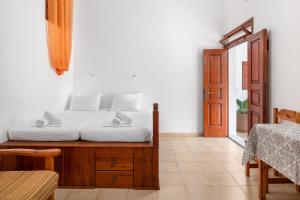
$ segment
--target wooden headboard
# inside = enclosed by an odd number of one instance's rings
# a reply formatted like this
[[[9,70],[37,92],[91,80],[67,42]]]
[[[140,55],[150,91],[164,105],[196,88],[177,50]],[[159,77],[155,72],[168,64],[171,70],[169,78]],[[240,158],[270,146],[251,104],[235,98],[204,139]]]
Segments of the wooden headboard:
[[[284,109],[279,110],[278,108],[274,108],[273,111],[273,123],[280,123],[280,120],[285,120],[294,122],[299,123],[300,123],[300,113],[295,111]]]

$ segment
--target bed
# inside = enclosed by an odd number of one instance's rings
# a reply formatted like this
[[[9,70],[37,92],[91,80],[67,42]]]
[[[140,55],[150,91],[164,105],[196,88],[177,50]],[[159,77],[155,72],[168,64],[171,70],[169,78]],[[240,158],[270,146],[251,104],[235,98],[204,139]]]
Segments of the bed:
[[[82,133],[82,138],[74,141],[69,141],[75,139],[75,135],[69,136],[63,141],[54,141],[57,139],[49,138],[53,141],[29,141],[11,140],[0,144],[0,148],[35,148],[39,149],[60,148],[63,154],[55,159],[55,171],[60,175],[59,184],[61,187],[100,188],[123,188],[146,189],[159,189],[159,119],[158,104],[153,104],[153,115],[150,124],[138,127],[139,122],[133,127],[129,127],[116,134],[122,135],[123,139],[113,141],[104,137],[106,131],[111,133],[117,129],[102,127],[99,122],[104,122],[100,119],[105,115],[110,116],[109,112],[98,113],[92,116],[88,124],[78,121],[79,137]],[[17,156],[11,157],[0,157],[0,170],[24,170],[43,169],[43,159],[39,158],[25,158]],[[22,139],[19,134],[21,129],[15,129],[10,131],[10,138]],[[134,141],[127,139],[130,133],[138,135],[141,139]],[[57,130],[51,128],[47,128],[48,133],[55,135]],[[28,135],[33,134],[39,134],[34,131],[27,130]],[[95,131],[98,125],[99,137]],[[131,116],[140,119],[147,119],[137,116]],[[78,133],[78,129],[73,131]],[[119,136],[113,138],[122,138]]]
[[[110,126],[110,124],[115,115],[115,111],[108,111],[102,115],[92,122],[85,126],[81,129],[80,134],[81,140],[99,142],[150,142],[152,138],[152,121],[150,115],[146,112],[141,111],[139,112],[122,112],[131,118],[133,122],[133,124],[129,126],[125,126],[119,127]]]
[[[64,111],[56,114],[59,118],[63,119],[66,123],[64,127],[44,127],[40,128],[35,126],[33,122],[24,120],[22,121],[15,122],[8,131],[9,140],[20,141],[75,141],[80,139],[80,130],[87,125],[98,118],[102,116],[107,112],[103,111]]]

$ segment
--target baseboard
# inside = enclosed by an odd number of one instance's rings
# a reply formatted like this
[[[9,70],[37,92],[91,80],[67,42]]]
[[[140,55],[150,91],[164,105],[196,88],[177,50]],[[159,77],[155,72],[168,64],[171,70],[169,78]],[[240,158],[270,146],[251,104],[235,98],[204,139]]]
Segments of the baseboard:
[[[163,137],[196,137],[203,136],[203,133],[199,133],[183,132],[162,132],[158,134]]]

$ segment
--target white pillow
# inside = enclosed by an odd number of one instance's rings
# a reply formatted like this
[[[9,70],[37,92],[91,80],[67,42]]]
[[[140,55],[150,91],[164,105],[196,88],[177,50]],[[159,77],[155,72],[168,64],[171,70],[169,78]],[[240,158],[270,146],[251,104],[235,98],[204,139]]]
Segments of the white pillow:
[[[95,111],[99,110],[100,101],[102,94],[73,94],[72,96],[70,105],[69,110],[76,111]]]
[[[130,111],[137,111],[141,109],[141,107],[142,93],[140,92],[136,93],[131,93],[115,94],[113,97],[111,110]]]

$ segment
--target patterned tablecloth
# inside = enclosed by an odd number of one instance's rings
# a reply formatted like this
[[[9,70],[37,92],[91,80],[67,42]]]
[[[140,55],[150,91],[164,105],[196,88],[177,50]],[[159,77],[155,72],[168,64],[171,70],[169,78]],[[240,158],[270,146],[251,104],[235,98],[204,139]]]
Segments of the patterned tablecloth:
[[[248,138],[244,152],[243,157],[243,164],[245,164],[249,161],[253,160],[255,156],[262,160],[269,165],[284,175],[296,184],[300,185],[300,125],[294,124],[256,124],[253,128]]]

